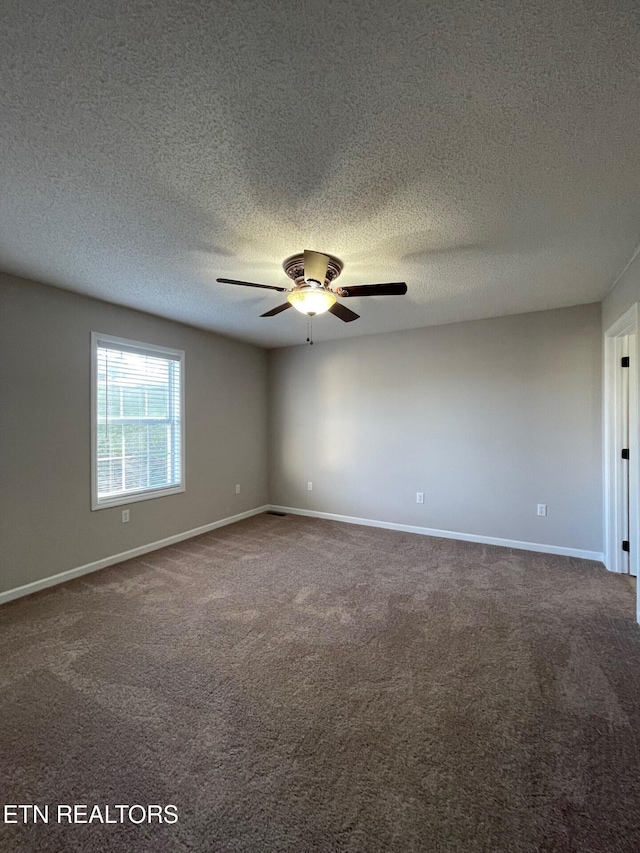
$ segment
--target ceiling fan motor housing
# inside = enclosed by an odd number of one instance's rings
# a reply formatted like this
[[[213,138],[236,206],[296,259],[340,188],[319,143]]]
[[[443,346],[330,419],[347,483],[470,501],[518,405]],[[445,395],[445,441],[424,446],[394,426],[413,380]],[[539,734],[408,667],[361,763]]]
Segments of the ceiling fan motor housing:
[[[287,276],[292,279],[298,288],[315,286],[305,279],[304,268],[304,253],[298,253],[286,259],[283,263],[283,267]],[[327,255],[328,263],[326,277],[324,282],[318,282],[318,286],[323,287],[326,285],[331,290],[331,284],[340,274],[343,268],[343,262],[335,256]]]

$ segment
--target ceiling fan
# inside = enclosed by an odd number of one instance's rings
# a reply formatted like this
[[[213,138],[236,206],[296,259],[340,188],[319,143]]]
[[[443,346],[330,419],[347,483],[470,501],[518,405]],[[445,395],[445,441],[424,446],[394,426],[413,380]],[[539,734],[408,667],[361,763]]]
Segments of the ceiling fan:
[[[336,257],[309,250],[305,250],[286,259],[283,264],[284,271],[294,283],[291,288],[260,284],[223,278],[218,278],[216,282],[273,290],[287,294],[287,301],[261,315],[262,318],[275,316],[292,306],[301,313],[313,317],[327,311],[345,322],[352,322],[360,316],[338,301],[338,297],[342,298],[381,295],[405,295],[407,291],[406,283],[371,284],[345,287],[333,287],[333,283],[343,270],[343,263]]]

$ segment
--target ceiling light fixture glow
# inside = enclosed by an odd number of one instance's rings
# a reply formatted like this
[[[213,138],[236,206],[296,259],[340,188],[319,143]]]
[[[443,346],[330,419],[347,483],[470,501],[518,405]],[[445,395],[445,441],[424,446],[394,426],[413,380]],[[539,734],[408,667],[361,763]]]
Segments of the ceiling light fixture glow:
[[[287,301],[298,311],[309,316],[315,316],[326,312],[336,301],[336,297],[331,291],[314,287],[312,288],[303,288],[292,291],[287,297]]]

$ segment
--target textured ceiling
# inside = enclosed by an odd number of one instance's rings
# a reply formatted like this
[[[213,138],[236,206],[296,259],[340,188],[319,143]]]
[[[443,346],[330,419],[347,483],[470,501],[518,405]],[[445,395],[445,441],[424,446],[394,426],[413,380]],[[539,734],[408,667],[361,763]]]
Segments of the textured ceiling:
[[[306,334],[306,319],[292,310],[267,320],[258,315],[282,301],[282,295],[214,283],[219,276],[283,285],[282,259],[305,248],[337,254],[346,263],[340,284],[406,280],[409,295],[348,300],[363,319],[347,326],[328,314],[314,321],[314,337],[321,340],[577,304],[601,299],[626,263],[640,237],[640,8],[634,0],[512,0],[301,2],[166,0],[3,0],[0,33],[0,269],[269,346],[302,343]]]

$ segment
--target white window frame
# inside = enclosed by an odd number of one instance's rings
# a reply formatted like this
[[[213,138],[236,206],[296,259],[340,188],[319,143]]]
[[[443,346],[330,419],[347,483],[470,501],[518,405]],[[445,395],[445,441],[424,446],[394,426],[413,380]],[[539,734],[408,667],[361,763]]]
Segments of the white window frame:
[[[154,499],[184,492],[186,488],[185,479],[185,355],[184,351],[91,331],[91,511],[124,505],[135,502]],[[176,357],[180,365],[180,483],[176,486],[145,490],[103,499],[98,499],[97,449],[97,356],[98,342],[103,342],[117,346],[121,345],[129,349],[138,349],[151,354],[156,353],[160,356],[169,355]]]

